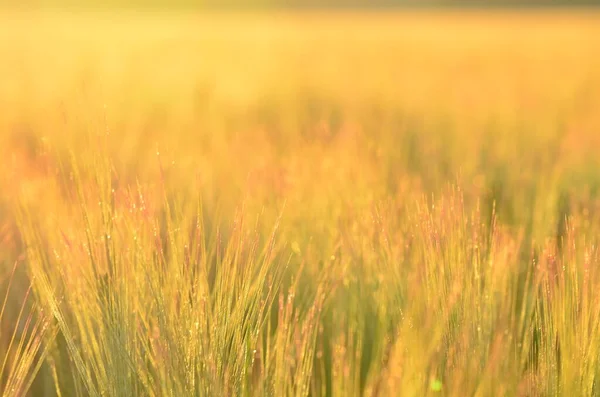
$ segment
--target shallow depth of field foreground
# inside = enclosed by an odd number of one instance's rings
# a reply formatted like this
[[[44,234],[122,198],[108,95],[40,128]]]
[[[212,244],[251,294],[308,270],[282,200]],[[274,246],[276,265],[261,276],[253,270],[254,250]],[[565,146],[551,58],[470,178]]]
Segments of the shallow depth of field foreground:
[[[65,396],[599,396],[600,387],[600,13],[579,11],[475,12],[366,14],[340,13],[179,15],[174,13],[29,13],[13,11],[0,14],[0,385],[4,396]]]

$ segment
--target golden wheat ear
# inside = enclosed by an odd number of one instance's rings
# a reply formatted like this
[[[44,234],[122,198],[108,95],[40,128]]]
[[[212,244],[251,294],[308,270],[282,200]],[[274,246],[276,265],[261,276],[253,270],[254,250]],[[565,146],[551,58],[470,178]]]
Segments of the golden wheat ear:
[[[3,343],[0,355],[2,362],[0,369],[2,379],[0,389],[3,396],[25,396],[31,387],[46,355],[46,337],[52,332],[49,320],[35,305],[30,305],[31,285],[23,297],[16,320],[8,326],[9,335],[7,339],[2,338],[5,334],[6,330],[3,325],[0,329],[0,338],[9,342],[5,347]],[[11,273],[7,281],[7,287],[0,311],[0,323],[2,323],[18,265],[16,261]]]

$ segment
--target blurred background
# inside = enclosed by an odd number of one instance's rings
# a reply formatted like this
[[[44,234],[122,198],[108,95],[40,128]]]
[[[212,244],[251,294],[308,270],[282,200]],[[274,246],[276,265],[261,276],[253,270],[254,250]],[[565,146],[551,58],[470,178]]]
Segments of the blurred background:
[[[183,8],[193,9],[212,8],[218,9],[231,8],[245,8],[249,9],[272,8],[294,8],[298,9],[307,8],[352,8],[367,9],[409,7],[481,7],[485,8],[504,7],[520,8],[558,6],[565,7],[588,6],[600,5],[598,0],[458,0],[324,0],[174,0],[170,1],[160,0],[93,0],[89,1],[63,0],[4,0],[8,5],[17,6],[37,6],[60,7],[66,6],[83,8],[92,7],[111,7],[162,8],[166,9]]]

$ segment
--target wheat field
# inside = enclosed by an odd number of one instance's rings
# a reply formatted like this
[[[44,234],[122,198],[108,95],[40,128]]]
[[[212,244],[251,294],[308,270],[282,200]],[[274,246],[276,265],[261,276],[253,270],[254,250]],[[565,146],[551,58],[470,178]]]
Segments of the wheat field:
[[[0,15],[0,214],[0,384],[3,396],[600,396],[600,13],[590,10],[239,13],[95,12],[65,11],[3,11]]]

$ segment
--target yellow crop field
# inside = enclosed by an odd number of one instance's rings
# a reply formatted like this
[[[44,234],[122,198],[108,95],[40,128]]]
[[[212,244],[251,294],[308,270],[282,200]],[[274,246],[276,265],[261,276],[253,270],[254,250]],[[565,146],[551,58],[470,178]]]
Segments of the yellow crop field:
[[[0,13],[0,336],[0,385],[4,396],[65,396],[600,396],[600,13],[583,10],[345,12],[181,13],[158,11],[4,11]]]

